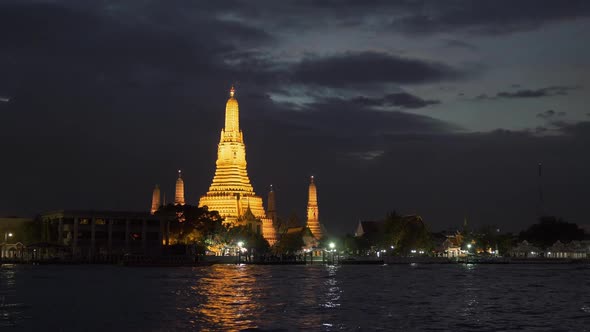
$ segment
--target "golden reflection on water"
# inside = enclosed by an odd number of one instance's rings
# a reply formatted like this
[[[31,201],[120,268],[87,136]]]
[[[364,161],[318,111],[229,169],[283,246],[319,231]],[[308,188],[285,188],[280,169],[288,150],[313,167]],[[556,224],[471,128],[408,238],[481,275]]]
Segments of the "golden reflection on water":
[[[198,305],[186,309],[196,319],[192,323],[197,327],[208,326],[218,330],[231,331],[257,327],[254,321],[260,314],[260,302],[256,299],[261,295],[255,289],[256,277],[249,270],[248,266],[242,265],[215,265],[208,268],[209,273],[198,279],[192,289],[199,299],[195,299]]]

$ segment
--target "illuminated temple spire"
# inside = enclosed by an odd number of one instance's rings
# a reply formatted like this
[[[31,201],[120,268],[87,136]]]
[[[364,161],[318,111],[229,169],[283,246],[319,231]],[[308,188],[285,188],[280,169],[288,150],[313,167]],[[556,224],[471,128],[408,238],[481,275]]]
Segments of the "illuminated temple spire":
[[[268,194],[268,198],[267,205],[268,203],[267,210],[267,217],[271,219],[275,223],[277,218],[276,213],[276,207],[275,194],[272,183],[270,186],[270,190]]]
[[[226,133],[240,133],[239,122],[239,108],[237,100],[234,98],[235,92],[235,88],[232,86],[230,90],[230,97],[226,104],[225,125],[224,129]],[[241,139],[241,134],[240,137]]]
[[[182,177],[181,170],[178,170],[178,177],[176,182],[175,191],[175,197],[174,204],[177,205],[185,205],[184,188],[184,183]]]
[[[152,198],[151,211],[150,209],[151,214],[154,214],[159,208],[161,203],[160,198],[160,190],[158,185],[156,183],[156,185],[153,191]]]
[[[319,212],[317,196],[317,190],[316,186],[314,182],[314,178],[315,177],[311,176],[308,194],[309,194],[308,204],[307,209],[307,222],[306,226],[311,230],[313,236],[317,239],[321,239],[323,236],[322,228],[319,222]]]
[[[248,204],[252,213],[256,218],[265,218],[266,214],[262,204],[262,198],[256,195],[250,182],[247,171],[246,153],[243,135],[239,125],[239,106],[235,96],[235,90],[232,85],[225,109],[225,125],[221,132],[218,148],[215,174],[211,185],[206,195],[201,196],[198,206],[208,206],[209,210],[216,211],[229,223],[236,223],[246,210]]]

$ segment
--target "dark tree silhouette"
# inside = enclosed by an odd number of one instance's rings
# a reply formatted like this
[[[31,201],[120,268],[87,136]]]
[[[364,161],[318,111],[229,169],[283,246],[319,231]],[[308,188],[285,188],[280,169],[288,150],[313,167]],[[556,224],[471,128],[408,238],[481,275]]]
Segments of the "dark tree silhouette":
[[[538,223],[532,225],[527,229],[523,231],[519,234],[519,241],[525,240],[535,245],[544,248],[549,247],[558,240],[565,243],[576,240],[584,240],[584,229],[579,228],[577,224],[564,221],[563,219],[551,216],[549,217],[542,217]]]

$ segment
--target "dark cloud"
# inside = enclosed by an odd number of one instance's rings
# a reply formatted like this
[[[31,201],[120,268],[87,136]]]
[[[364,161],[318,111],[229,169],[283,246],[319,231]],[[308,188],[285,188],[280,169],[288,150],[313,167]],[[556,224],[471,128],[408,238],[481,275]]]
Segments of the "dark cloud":
[[[536,117],[544,119],[551,119],[555,117],[562,117],[566,115],[566,112],[560,111],[561,112],[557,112],[553,110],[548,110],[544,112],[542,112],[537,114]]]
[[[490,96],[486,93],[478,95],[473,99],[478,100],[489,100],[505,98],[538,98],[556,96],[563,96],[568,95],[570,91],[577,90],[582,87],[576,86],[551,86],[547,87],[538,89],[521,89],[513,92],[507,91],[498,92],[495,96]]]
[[[384,53],[374,52],[366,52],[354,53],[350,53],[321,57],[308,57],[292,67],[293,77],[294,82],[335,87],[343,87],[367,84],[381,83],[414,84],[452,80],[464,77],[466,73],[442,63],[401,57]]]
[[[481,34],[502,34],[535,29],[545,24],[590,17],[590,3],[584,0],[575,0],[564,2],[549,0],[521,0],[516,2],[507,0],[486,0],[475,2],[467,0],[456,0],[451,4],[439,1],[419,1],[414,3],[416,7],[410,8],[398,18],[392,19],[392,27],[413,34],[430,34],[444,32],[457,32]]]
[[[465,42],[461,40],[453,39],[449,39],[445,40],[445,46],[448,47],[459,48],[466,49],[472,51],[478,50],[476,49],[478,48],[469,43]]]
[[[371,98],[363,96],[360,96],[352,99],[352,102],[363,105],[370,106],[388,106],[405,108],[412,109],[421,108],[425,107],[429,105],[439,104],[441,102],[438,100],[426,100],[417,96],[404,92],[394,93],[388,94],[381,98]]]
[[[553,96],[558,96],[567,95],[570,91],[574,90],[579,89],[579,87],[571,86],[553,86],[534,90],[528,89],[519,90],[514,92],[498,92],[495,97],[502,98],[535,98]]]
[[[179,83],[198,76],[216,81],[230,81],[235,74],[224,61],[238,51],[244,52],[250,47],[269,44],[274,41],[264,31],[234,22],[217,20],[206,16],[189,17],[166,15],[162,13],[144,12],[145,22],[128,22],[129,17],[117,15],[108,15],[103,11],[93,11],[56,4],[21,3],[0,5],[0,36],[3,41],[2,57],[16,64],[8,68],[3,80],[5,85],[12,83],[11,90],[41,81],[53,81],[53,85],[60,85],[75,88],[93,89],[99,94],[124,88],[174,89]],[[191,18],[200,23],[193,24]]]
[[[551,0],[520,0],[516,2],[508,0],[483,0],[475,2],[468,0],[454,0],[450,3],[437,0],[408,1],[404,0],[390,1],[381,0],[361,1],[348,0],[342,1],[299,1],[295,0],[285,1],[265,0],[253,5],[247,2],[235,1],[228,3],[195,4],[190,6],[214,15],[225,15],[234,17],[241,21],[267,25],[272,29],[291,33],[310,30],[314,28],[327,26],[338,27],[369,27],[373,29],[388,29],[398,32],[413,34],[463,33],[482,34],[504,34],[535,29],[548,24],[590,17],[590,4],[584,0],[557,1]]]
[[[172,195],[177,168],[184,169],[187,200],[195,204],[210,184],[215,166],[216,149],[229,84],[236,81],[251,179],[259,195],[265,196],[267,184],[275,183],[280,214],[305,214],[308,175],[316,174],[324,224],[337,233],[352,231],[359,218],[378,218],[394,208],[403,213],[421,213],[434,229],[460,224],[466,213],[473,224],[498,223],[517,229],[535,220],[536,165],[541,159],[547,167],[547,201],[553,212],[576,222],[587,216],[588,161],[588,124],[545,123],[552,135],[518,132],[466,133],[464,128],[442,120],[394,110],[416,109],[440,102],[426,95],[417,96],[403,91],[398,85],[435,83],[467,78],[472,70],[435,62],[377,52],[364,52],[351,42],[351,52],[322,56],[273,58],[268,51],[300,28],[358,26],[375,23],[377,29],[394,20],[413,17],[430,7],[436,18],[432,24],[426,22],[424,31],[470,31],[495,26],[496,19],[447,23],[454,6],[419,1],[271,2],[255,5],[247,2],[145,1],[137,2],[73,1],[3,2],[0,6],[0,71],[0,92],[11,101],[1,103],[0,148],[3,152],[0,214],[29,214],[60,208],[80,208],[148,210],[153,186],[158,182],[164,192]],[[555,9],[553,18],[541,14],[538,23],[555,22],[568,15]],[[467,13],[487,8],[461,1],[454,2]],[[507,31],[517,28],[515,14],[507,13]],[[548,90],[546,94],[568,94],[567,88]],[[274,100],[275,94],[289,97],[288,102]],[[301,50],[316,52],[312,46],[301,45]],[[540,9],[531,8],[530,17],[536,16]],[[377,107],[395,108],[385,112]]]

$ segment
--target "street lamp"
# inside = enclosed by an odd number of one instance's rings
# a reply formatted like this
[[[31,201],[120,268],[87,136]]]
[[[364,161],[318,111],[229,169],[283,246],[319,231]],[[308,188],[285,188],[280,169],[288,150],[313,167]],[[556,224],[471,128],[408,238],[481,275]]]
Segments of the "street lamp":
[[[332,256],[332,264],[334,264],[334,257],[335,247],[335,243],[331,242],[330,244],[329,242],[329,246],[331,250]]]
[[[8,242],[8,238],[10,237],[11,238],[13,237],[13,233],[11,232],[5,232],[4,244],[5,246]],[[1,257],[3,258],[5,257],[5,253],[6,249],[3,245],[1,253]]]
[[[240,260],[241,250],[244,243],[242,242],[244,241],[240,241],[237,243],[238,247],[238,252],[237,259],[237,263],[240,264],[241,258]]]
[[[5,244],[7,242],[9,237],[11,237],[9,238],[13,237],[13,233],[11,232],[5,232],[5,236],[4,240]]]

